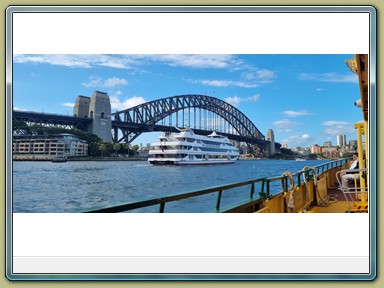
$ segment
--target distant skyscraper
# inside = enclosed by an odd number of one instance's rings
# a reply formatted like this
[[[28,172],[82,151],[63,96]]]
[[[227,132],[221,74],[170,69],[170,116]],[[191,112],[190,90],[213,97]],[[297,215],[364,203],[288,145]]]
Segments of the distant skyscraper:
[[[349,143],[349,147],[352,149],[356,149],[358,144],[357,141],[358,140],[350,140]]]
[[[341,147],[345,147],[346,145],[346,135],[337,135],[337,145]]]

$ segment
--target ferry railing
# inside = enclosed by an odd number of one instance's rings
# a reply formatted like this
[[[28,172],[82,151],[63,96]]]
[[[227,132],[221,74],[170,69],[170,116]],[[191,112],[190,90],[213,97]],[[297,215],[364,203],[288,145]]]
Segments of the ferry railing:
[[[214,212],[218,213],[232,211],[234,207],[247,204],[257,204],[275,195],[289,191],[288,175],[283,176],[273,177],[269,178],[265,177],[226,185],[213,187],[201,190],[180,194],[145,200],[137,202],[118,205],[110,207],[97,209],[85,212],[88,213],[115,213],[124,212],[141,208],[159,205],[158,213],[164,213],[166,204],[169,203],[199,196],[217,193],[215,208]],[[315,170],[303,170],[292,174],[293,179],[296,179],[296,185],[300,186],[302,182],[301,178],[306,179],[302,181],[310,181],[315,175],[318,176],[325,172],[337,167],[341,167],[347,163],[348,159],[342,159],[330,162],[311,167]],[[249,186],[246,191],[250,194],[248,198],[244,197],[244,201],[241,203],[235,203],[225,208],[220,207],[223,195],[223,191],[241,187],[245,187]],[[255,184],[260,184],[261,187],[256,196]],[[277,185],[273,185],[273,183],[279,181],[281,185],[281,190],[277,189]],[[270,190],[276,187],[275,194]]]
[[[264,178],[257,178],[259,179],[250,180],[237,183],[220,186],[217,186],[197,191],[180,194],[167,196],[159,198],[150,199],[137,202],[118,205],[111,207],[103,208],[95,210],[88,211],[85,213],[112,213],[125,212],[131,210],[152,206],[159,205],[158,213],[164,213],[165,207],[166,204],[172,202],[199,196],[217,193],[216,204],[215,206],[216,212],[220,212],[221,201],[222,199],[223,191],[228,190],[239,187],[250,186],[249,191],[249,199],[254,199],[255,191],[255,184],[258,183],[263,186],[263,182]]]

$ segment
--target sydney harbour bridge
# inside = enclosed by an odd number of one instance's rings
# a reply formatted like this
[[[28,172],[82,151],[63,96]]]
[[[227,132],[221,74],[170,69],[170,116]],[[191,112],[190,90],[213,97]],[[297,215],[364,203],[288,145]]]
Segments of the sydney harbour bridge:
[[[205,95],[180,95],[159,99],[141,104],[122,111],[111,113],[111,106],[109,97],[105,92],[95,91],[91,97],[77,96],[73,116],[44,113],[19,111],[13,110],[13,119],[23,121],[29,125],[37,124],[45,126],[54,126],[91,132],[97,135],[105,141],[112,141],[116,143],[130,143],[143,133],[160,131],[165,132],[178,132],[177,128],[188,127],[194,130],[196,134],[207,135],[214,131],[233,140],[245,143],[250,153],[268,156],[274,153],[275,149],[279,149],[281,145],[274,142],[273,136],[268,135],[269,139],[264,136],[246,115],[235,107],[224,101],[217,98]]]

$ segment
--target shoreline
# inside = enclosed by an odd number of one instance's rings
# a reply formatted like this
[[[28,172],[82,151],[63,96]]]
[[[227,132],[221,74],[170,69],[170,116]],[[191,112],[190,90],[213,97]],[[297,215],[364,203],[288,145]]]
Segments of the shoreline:
[[[67,162],[71,162],[90,161],[147,161],[147,158],[131,157],[78,157],[70,156],[68,157],[67,158]],[[32,156],[31,155],[25,156],[20,156],[18,155],[13,157],[13,161],[33,161],[50,162],[55,157],[51,156],[38,156],[40,155]]]
[[[68,162],[92,161],[147,161],[149,158],[137,157],[112,157],[108,156],[104,157],[76,156],[68,156],[67,159]],[[55,156],[47,155],[13,155],[13,161],[41,161],[50,162]],[[244,161],[267,160],[288,160],[295,161],[295,158],[282,159],[266,158],[262,158],[256,157],[258,158],[239,158],[238,161]],[[334,159],[306,159],[309,160],[336,160]]]

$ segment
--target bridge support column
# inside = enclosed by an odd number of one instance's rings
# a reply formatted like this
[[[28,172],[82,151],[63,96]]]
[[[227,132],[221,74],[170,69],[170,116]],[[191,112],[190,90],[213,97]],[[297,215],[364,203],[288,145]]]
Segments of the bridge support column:
[[[269,129],[267,132],[267,140],[270,141],[269,150],[269,155],[267,157],[273,156],[275,153],[275,140],[274,133],[272,129]]]
[[[96,91],[92,95],[89,107],[89,118],[94,119],[90,125],[90,131],[98,136],[105,141],[112,141],[112,136],[111,129],[112,131],[111,110],[111,106],[110,99],[107,93]]]

